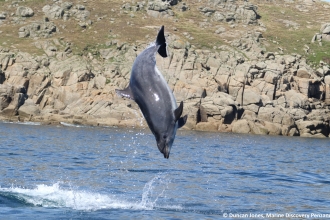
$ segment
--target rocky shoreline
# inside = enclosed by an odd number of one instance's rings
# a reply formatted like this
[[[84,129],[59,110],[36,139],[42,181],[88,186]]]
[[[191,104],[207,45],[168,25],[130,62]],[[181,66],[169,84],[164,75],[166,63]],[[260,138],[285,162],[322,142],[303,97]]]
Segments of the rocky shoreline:
[[[172,31],[168,31],[168,37],[170,57],[164,59],[157,56],[157,64],[174,93],[178,103],[184,101],[184,114],[189,114],[185,129],[196,130],[310,137],[329,137],[330,127],[330,66],[324,62],[316,69],[307,64],[306,59],[298,54],[285,54],[265,51],[262,45],[263,37],[260,31],[250,31],[230,43],[211,50],[197,49],[186,40],[175,35]],[[135,58],[150,42],[138,43],[129,43],[113,40],[107,43],[107,48],[99,49],[97,54],[75,55],[71,52],[70,43],[59,37],[50,39],[45,38],[34,41],[35,46],[43,50],[44,55],[33,55],[13,48],[0,47],[0,120],[40,122],[50,124],[60,122],[98,126],[147,127],[142,115],[134,101],[119,98],[115,93],[116,88],[125,88],[129,80],[131,67]],[[250,25],[258,25],[254,18],[257,8],[252,6],[237,7],[233,17],[238,13],[246,15],[242,21]],[[87,10],[82,6],[71,6],[64,4],[67,8],[60,17],[67,13],[66,17],[79,16],[79,11]],[[42,10],[49,14],[44,22],[49,23],[48,19],[59,15],[52,11],[54,7],[48,6]],[[217,10],[209,10],[200,8],[201,13],[220,19],[220,12],[216,16]],[[19,30],[19,37],[28,37],[31,33],[28,25]],[[92,25],[86,12],[82,12],[84,25]],[[153,8],[148,8],[150,16],[157,16],[151,10],[158,8],[153,0]],[[49,34],[54,33],[54,28],[47,28]],[[41,31],[38,36],[44,36],[46,31]],[[25,14],[33,15],[28,9]],[[168,11],[164,15],[168,16],[172,13]],[[18,13],[23,13],[21,8]]]

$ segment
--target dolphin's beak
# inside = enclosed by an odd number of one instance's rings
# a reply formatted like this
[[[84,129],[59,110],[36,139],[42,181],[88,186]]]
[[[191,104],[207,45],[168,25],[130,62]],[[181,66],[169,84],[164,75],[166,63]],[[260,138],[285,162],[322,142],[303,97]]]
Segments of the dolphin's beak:
[[[168,159],[169,158],[170,150],[171,148],[164,142],[159,142],[157,143],[158,149],[159,149],[162,154],[163,152],[164,158],[166,158]]]
[[[168,159],[169,157],[170,152],[170,148],[167,146],[165,146],[162,153],[164,154],[164,158]]]

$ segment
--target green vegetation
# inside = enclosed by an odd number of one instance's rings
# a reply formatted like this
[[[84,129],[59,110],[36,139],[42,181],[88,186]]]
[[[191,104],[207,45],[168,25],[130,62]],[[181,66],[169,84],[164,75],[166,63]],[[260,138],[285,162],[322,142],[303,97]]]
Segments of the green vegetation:
[[[320,60],[329,63],[330,43],[322,41],[322,47],[317,43],[312,44],[311,40],[314,34],[318,32],[321,24],[330,21],[330,14],[321,2],[314,2],[312,7],[303,8],[299,2],[289,3],[283,0],[272,1],[250,0],[251,3],[257,6],[260,17],[261,26],[249,25],[238,23],[233,26],[225,22],[216,22],[202,14],[198,8],[206,6],[206,1],[187,1],[190,10],[184,12],[180,11],[179,7],[173,6],[174,18],[155,18],[148,16],[145,10],[135,12],[122,10],[123,0],[110,0],[88,1],[83,3],[90,12],[90,18],[93,24],[84,28],[77,25],[77,20],[72,18],[66,21],[59,19],[53,20],[59,32],[54,34],[52,38],[44,39],[28,39],[18,38],[18,28],[33,22],[43,20],[44,14],[41,9],[45,4],[54,4],[53,0],[27,0],[17,2],[21,5],[31,7],[35,13],[33,17],[16,19],[15,16],[7,16],[5,25],[1,25],[1,32],[0,45],[10,48],[16,48],[22,51],[39,55],[43,51],[34,46],[35,40],[53,40],[53,38],[62,38],[64,43],[69,42],[74,53],[82,55],[90,53],[94,56],[99,56],[99,49],[106,48],[105,43],[110,40],[118,40],[124,42],[133,43],[146,40],[146,35],[153,36],[161,25],[166,24],[166,32],[179,36],[183,41],[188,40],[195,48],[213,50],[219,46],[229,44],[233,40],[240,38],[248,31],[253,30],[259,31],[262,26],[267,27],[262,31],[264,45],[267,51],[277,52],[281,51],[285,54],[299,53],[311,63],[318,64]],[[0,0],[1,11],[6,11],[8,15],[15,14],[17,7],[7,7],[13,1]],[[227,30],[221,34],[214,34],[220,26]],[[72,0],[73,4],[82,4],[77,0]]]
[[[258,5],[258,12],[261,17],[260,21],[263,22],[267,29],[263,34],[267,41],[266,48],[269,51],[280,52],[279,48],[283,49],[284,54],[298,53],[305,57],[309,63],[318,64],[323,59],[326,63],[329,59],[330,53],[330,42],[321,41],[323,46],[319,46],[318,42],[314,43],[310,43],[315,33],[318,33],[322,23],[329,22],[330,20],[330,14],[326,12],[328,10],[322,6],[325,3],[319,2],[315,2],[312,7],[305,8],[297,3],[290,4],[280,0],[275,3],[266,3],[256,0],[252,0],[251,2]],[[300,6],[303,10],[298,10]],[[306,52],[307,48],[309,52]]]
[[[320,62],[321,60],[326,63],[330,65],[330,42],[323,41],[321,46],[316,42],[313,44],[311,44],[310,54],[307,56],[308,60],[313,66],[317,66]]]

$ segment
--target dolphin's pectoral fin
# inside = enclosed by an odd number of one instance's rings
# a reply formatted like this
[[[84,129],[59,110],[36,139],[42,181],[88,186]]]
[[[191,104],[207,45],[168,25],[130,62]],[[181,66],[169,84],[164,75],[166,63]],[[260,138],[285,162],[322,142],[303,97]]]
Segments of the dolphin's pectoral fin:
[[[174,113],[175,121],[179,120],[180,116],[181,117],[183,110],[183,101],[181,101],[179,107],[178,108],[174,110]]]
[[[187,115],[184,116],[180,118],[179,117],[178,124],[178,128],[180,128],[184,126],[187,120]]]
[[[117,89],[115,90],[117,94],[123,97],[124,97],[134,100],[134,98],[131,91],[130,87],[128,87],[123,90],[119,90]]]
[[[158,53],[163,57],[166,58],[168,56],[167,49],[167,45],[164,33],[164,26],[162,26],[157,36],[156,43],[156,45],[159,45]]]

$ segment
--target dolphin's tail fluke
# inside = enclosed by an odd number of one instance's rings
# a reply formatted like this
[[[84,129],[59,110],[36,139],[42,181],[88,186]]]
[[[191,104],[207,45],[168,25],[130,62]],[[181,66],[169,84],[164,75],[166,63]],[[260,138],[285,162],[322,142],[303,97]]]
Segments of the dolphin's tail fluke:
[[[161,56],[165,58],[166,57],[168,56],[167,49],[167,45],[164,33],[164,26],[162,26],[157,36],[156,43],[157,46],[159,46],[158,52]]]

